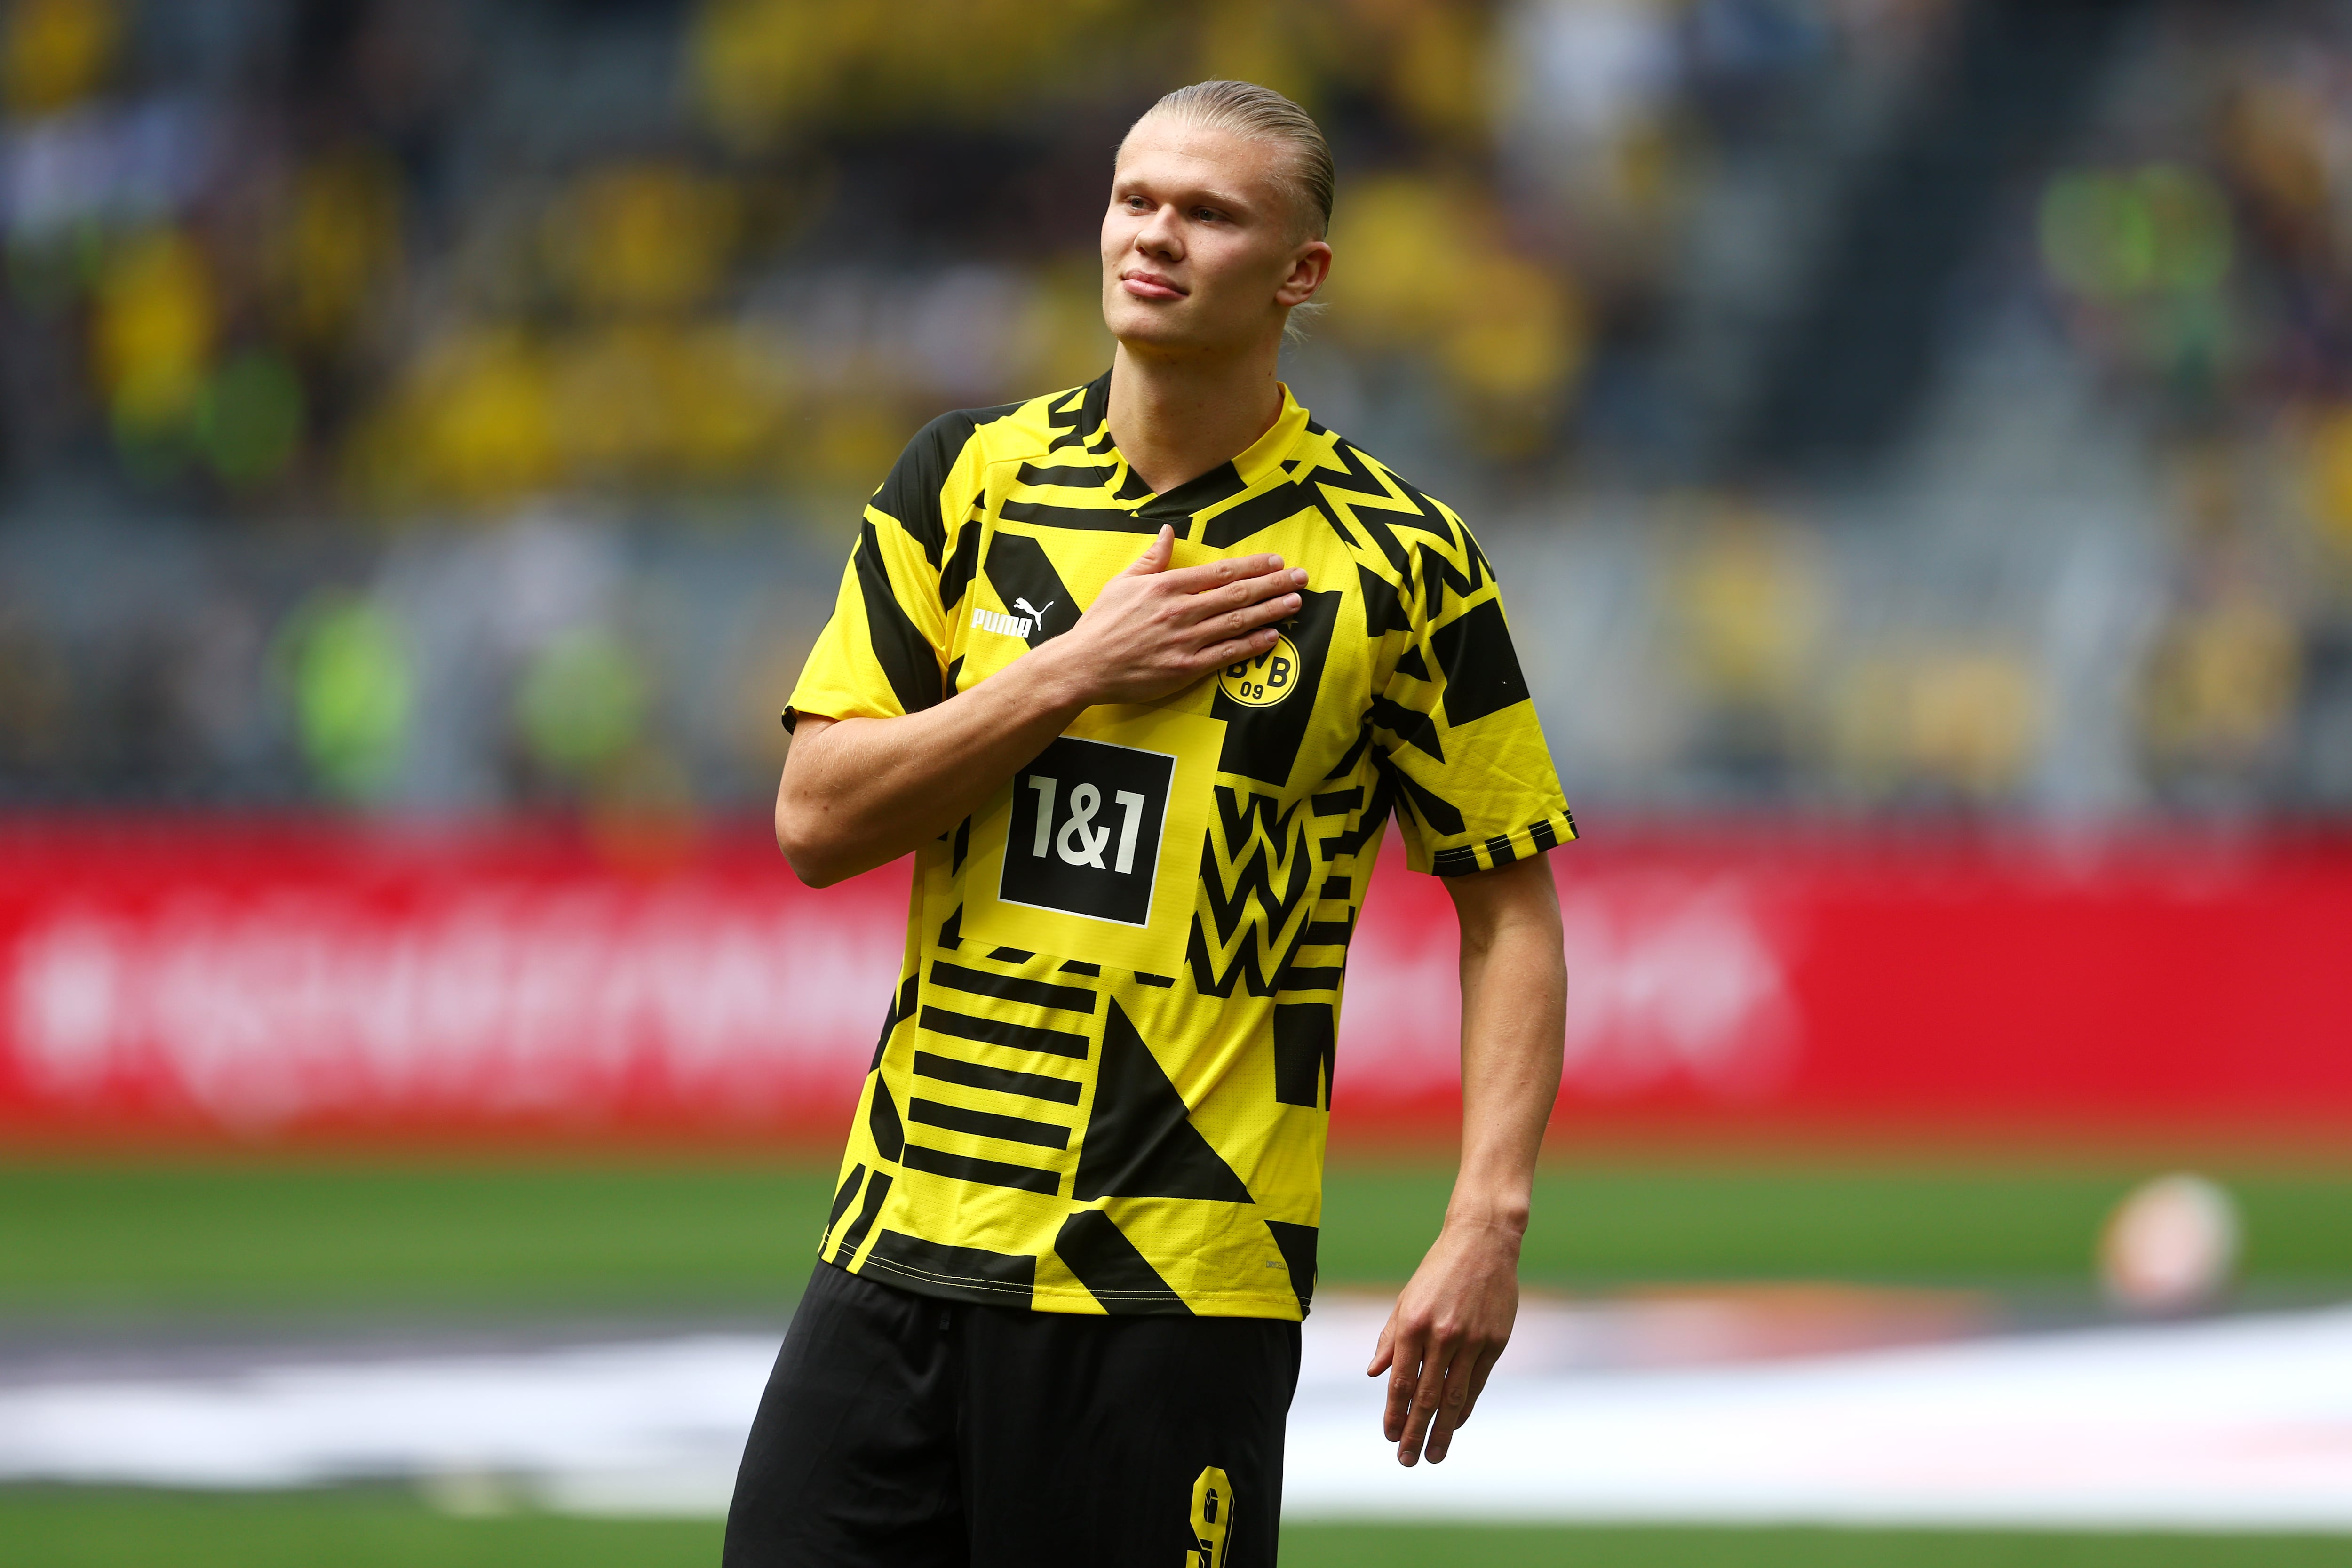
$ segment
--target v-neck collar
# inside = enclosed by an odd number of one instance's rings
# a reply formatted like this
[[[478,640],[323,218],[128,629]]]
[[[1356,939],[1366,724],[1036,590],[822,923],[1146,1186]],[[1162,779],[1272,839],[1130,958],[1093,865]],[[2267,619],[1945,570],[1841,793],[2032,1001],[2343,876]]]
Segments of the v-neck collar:
[[[1309,413],[1297,400],[1286,383],[1277,382],[1283,406],[1272,425],[1243,454],[1162,493],[1141,492],[1141,482],[1107,428],[1109,372],[1087,386],[1082,405],[1086,429],[1098,433],[1099,446],[1090,440],[1087,447],[1114,460],[1104,487],[1123,501],[1134,501],[1136,516],[1185,519],[1252,489],[1280,469],[1308,424]]]

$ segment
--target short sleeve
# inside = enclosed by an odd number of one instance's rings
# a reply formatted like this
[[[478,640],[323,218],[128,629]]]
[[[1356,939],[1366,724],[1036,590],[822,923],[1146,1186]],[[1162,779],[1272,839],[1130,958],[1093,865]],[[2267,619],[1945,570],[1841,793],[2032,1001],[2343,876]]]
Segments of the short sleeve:
[[[943,494],[961,481],[969,466],[961,459],[972,428],[970,419],[941,419],[919,433],[868,504],[832,612],[792,693],[782,720],[789,730],[803,713],[832,718],[902,716],[938,704],[946,694],[949,625],[941,593],[941,518],[961,509],[944,507]]]
[[[1576,834],[1509,632],[1498,586],[1477,544],[1452,514],[1440,509],[1458,545],[1420,541],[1404,594],[1403,647],[1373,709],[1374,731],[1412,868],[1450,877],[1490,869],[1545,852]]]

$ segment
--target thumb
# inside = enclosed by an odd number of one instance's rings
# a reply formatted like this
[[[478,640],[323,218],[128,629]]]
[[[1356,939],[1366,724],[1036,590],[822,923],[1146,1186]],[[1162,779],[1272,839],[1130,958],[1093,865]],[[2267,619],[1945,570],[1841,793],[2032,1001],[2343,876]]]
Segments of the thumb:
[[[1124,574],[1128,575],[1152,575],[1167,570],[1172,558],[1172,525],[1163,525],[1157,535],[1142,554]]]

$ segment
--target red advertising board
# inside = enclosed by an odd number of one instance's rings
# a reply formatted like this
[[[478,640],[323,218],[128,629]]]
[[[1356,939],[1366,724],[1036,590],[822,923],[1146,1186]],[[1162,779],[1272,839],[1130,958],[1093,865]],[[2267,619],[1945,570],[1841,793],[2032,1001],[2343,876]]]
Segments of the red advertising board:
[[[853,1107],[897,973],[908,892],[903,865],[821,892],[800,888],[756,828],[717,832],[656,868],[547,823],[398,828],[317,820],[17,818],[0,824],[0,1126],[46,1136],[642,1136],[832,1142]],[[2084,1130],[2352,1131],[2352,841],[2267,838],[2054,844],[1992,838],[1902,839],[1761,827],[1658,834],[1555,852],[1572,986],[1559,1120],[1577,1128]],[[1334,1103],[1337,1139],[1444,1134],[1458,1113],[1454,925],[1442,883],[1384,862],[1352,947]]]

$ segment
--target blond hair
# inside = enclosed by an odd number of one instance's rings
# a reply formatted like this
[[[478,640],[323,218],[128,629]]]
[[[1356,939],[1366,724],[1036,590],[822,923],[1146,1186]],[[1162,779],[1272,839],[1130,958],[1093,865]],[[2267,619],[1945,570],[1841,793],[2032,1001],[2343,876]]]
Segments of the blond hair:
[[[1191,84],[1166,94],[1135,122],[1138,126],[1156,115],[1168,114],[1198,127],[1225,131],[1246,139],[1276,142],[1287,151],[1288,176],[1317,239],[1328,235],[1333,206],[1337,173],[1329,145],[1314,119],[1289,99],[1268,88],[1240,80],[1215,79]]]

